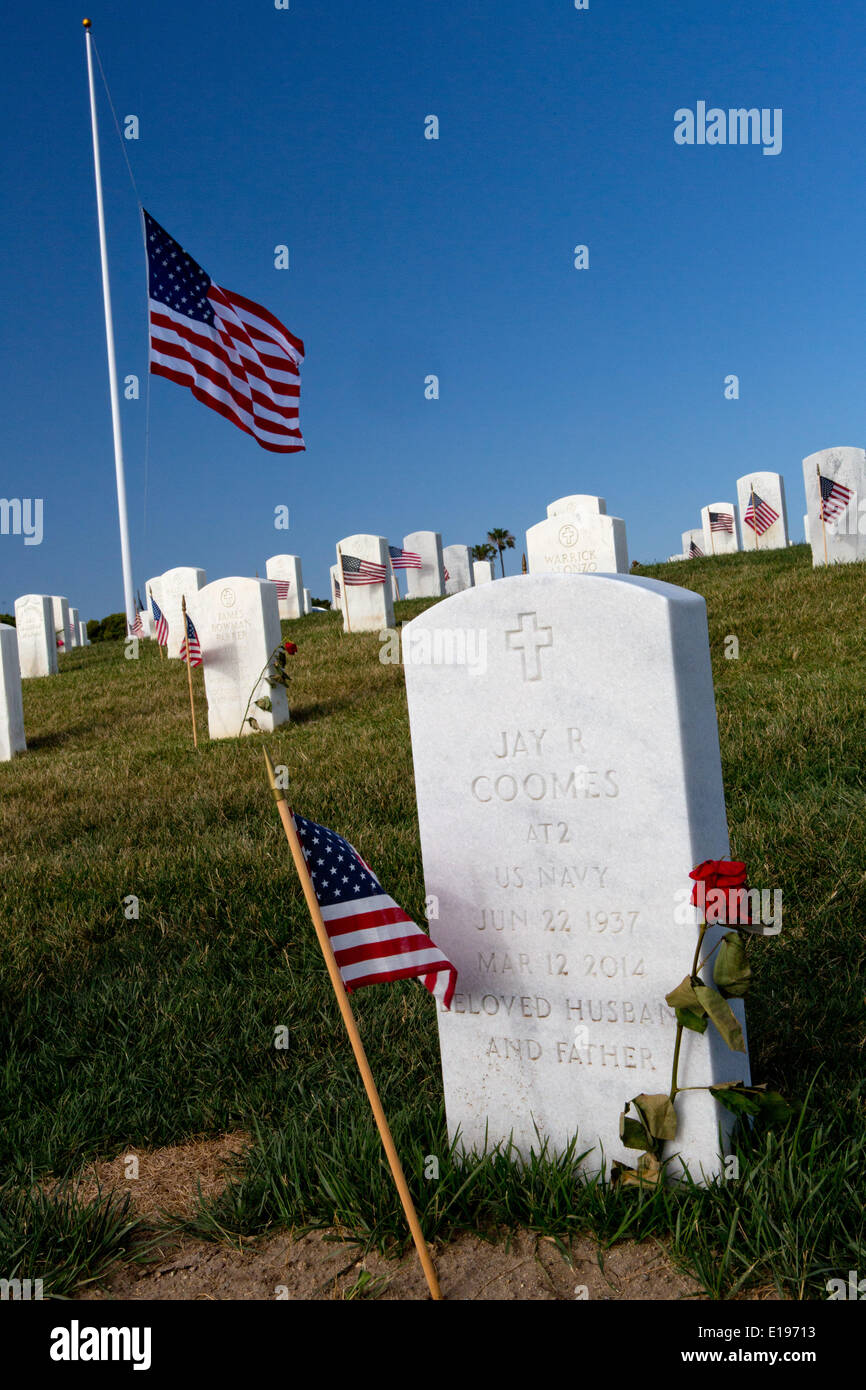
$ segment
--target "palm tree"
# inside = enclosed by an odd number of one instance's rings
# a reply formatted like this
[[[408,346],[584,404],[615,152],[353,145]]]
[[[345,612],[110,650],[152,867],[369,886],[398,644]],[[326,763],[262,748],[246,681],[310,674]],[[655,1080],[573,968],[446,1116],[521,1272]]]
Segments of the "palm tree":
[[[484,544],[476,545],[470,548],[471,556],[473,560],[489,560],[494,558],[496,554],[496,549],[494,545],[485,542]]]
[[[488,531],[488,539],[498,551],[501,565],[502,577],[504,577],[504,565],[503,552],[505,548],[512,549],[515,545],[515,539],[512,533],[502,528]]]

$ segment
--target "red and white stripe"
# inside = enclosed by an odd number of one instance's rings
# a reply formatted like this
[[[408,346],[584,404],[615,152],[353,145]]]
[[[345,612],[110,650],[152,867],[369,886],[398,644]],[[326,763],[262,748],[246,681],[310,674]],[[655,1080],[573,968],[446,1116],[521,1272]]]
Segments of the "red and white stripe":
[[[350,990],[371,984],[418,976],[428,990],[442,1000],[446,1008],[450,1007],[458,972],[443,953],[388,895],[383,893],[354,902],[350,901],[323,907],[322,914],[344,984]]]

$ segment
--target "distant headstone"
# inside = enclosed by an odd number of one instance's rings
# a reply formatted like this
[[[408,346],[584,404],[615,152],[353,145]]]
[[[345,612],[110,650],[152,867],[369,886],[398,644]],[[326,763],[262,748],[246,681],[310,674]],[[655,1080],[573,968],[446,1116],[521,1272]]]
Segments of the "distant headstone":
[[[438,1014],[448,1131],[470,1150],[513,1138],[524,1157],[546,1139],[558,1153],[578,1130],[578,1150],[593,1149],[587,1168],[637,1158],[620,1143],[618,1121],[626,1100],[669,1090],[676,1029],[664,996],[689,972],[699,917],[689,903],[693,866],[729,854],[705,601],[682,587],[631,576],[529,575],[455,595],[403,627],[403,648],[426,893],[436,907],[434,939],[460,972],[451,1011]],[[697,1180],[720,1172],[718,1127],[726,1146],[733,1119],[703,1090],[679,1095],[677,1137],[664,1154],[679,1154]],[[747,1057],[730,1051],[711,1026],[706,1035],[683,1032],[678,1083],[682,1087],[749,1078]],[[708,954],[725,928],[713,927],[704,942]],[[466,660],[453,659],[458,632]]]
[[[745,475],[737,481],[739,512],[742,519],[742,531],[743,549],[750,550],[756,548],[767,550],[788,547],[788,525],[783,476],[774,472],[753,472]],[[755,514],[754,525],[751,516],[751,507],[753,494],[755,501]]]
[[[56,636],[62,640],[62,646],[59,650],[67,653],[71,648],[72,642],[68,598],[51,595],[54,627]]]
[[[17,753],[26,750],[18,643],[15,628],[6,624],[0,624],[0,761],[10,761]]]
[[[340,611],[341,607],[341,602],[339,581],[338,574],[338,567],[334,564],[330,569],[331,592],[332,608],[335,611]]]
[[[181,566],[167,571],[160,576],[158,583],[159,593],[155,594],[159,606],[168,624],[168,635],[166,655],[171,658],[179,658],[184,634],[181,600],[186,597],[187,608],[191,610],[191,598],[206,584],[206,572],[201,568]]]
[[[866,560],[866,516],[861,516],[861,510],[866,504],[866,456],[863,449],[842,446],[813,453],[803,460],[803,473],[809,522],[808,533],[812,550],[813,566]],[[818,471],[822,477],[825,496],[823,504],[824,521],[822,526]]]
[[[394,627],[394,612],[390,581],[388,542],[385,537],[361,533],[344,538],[338,545],[338,576],[342,592],[343,630],[352,632],[379,631]],[[370,563],[384,568],[384,582],[362,583],[346,582],[354,577],[350,571],[349,559]],[[346,557],[345,574],[341,574],[339,561],[340,553]]]
[[[58,673],[58,653],[53,612],[53,601],[51,596],[30,594],[19,597],[15,602],[16,631],[21,675],[25,679],[50,675]]]
[[[668,557],[668,562],[681,561],[689,557],[680,554],[675,554]]]
[[[705,555],[718,555],[738,552],[741,548],[738,510],[735,504],[724,502],[719,502],[703,508],[701,513]]]
[[[594,573],[627,572],[629,568],[625,524],[623,520],[587,508],[560,512],[534,525],[525,534],[529,573]]]
[[[429,531],[419,531],[405,536],[401,548],[419,555],[422,563],[420,568],[410,568],[405,571],[407,578],[407,594],[409,598],[442,597],[445,592],[442,539],[440,533]]]
[[[77,608],[70,607],[69,611],[70,631],[70,643],[72,648],[76,648],[80,645],[79,632],[79,614]]]
[[[811,546],[810,530],[810,523],[808,513],[805,513],[803,519],[805,542],[807,545]]]
[[[252,717],[261,731],[270,731],[289,720],[289,712],[286,689],[280,685],[271,687],[261,673],[281,642],[280,618],[275,588],[272,582],[241,577],[231,577],[214,581],[193,593],[186,603],[201,645],[210,737],[214,739],[234,737],[256,731],[248,721]],[[271,709],[262,708],[255,703],[259,699],[270,702]]]
[[[566,513],[591,514],[602,515],[606,514],[606,502],[604,498],[582,494],[576,494],[559,498],[547,506],[547,517],[551,518]]]
[[[79,644],[81,647],[90,646],[90,641],[87,632],[86,624],[83,620],[79,620]]]
[[[288,582],[289,586],[287,596],[279,600],[279,613],[281,619],[298,618],[304,614],[303,597],[304,591],[301,558],[295,555],[282,554],[270,557],[266,561],[266,575],[269,580]]]
[[[311,594],[309,589],[303,589],[303,599],[304,609],[303,607],[304,614],[309,614],[312,610]]]
[[[473,573],[473,586],[477,586],[494,581],[495,573],[492,560],[475,560],[472,565]]]
[[[682,542],[682,553],[685,557],[696,558],[700,556],[692,554],[692,546],[696,547],[701,556],[705,554],[703,528],[692,528],[683,532],[681,536]]]
[[[447,595],[452,595],[474,586],[470,548],[465,545],[453,544],[443,548],[443,567],[446,574],[445,583],[445,591]]]

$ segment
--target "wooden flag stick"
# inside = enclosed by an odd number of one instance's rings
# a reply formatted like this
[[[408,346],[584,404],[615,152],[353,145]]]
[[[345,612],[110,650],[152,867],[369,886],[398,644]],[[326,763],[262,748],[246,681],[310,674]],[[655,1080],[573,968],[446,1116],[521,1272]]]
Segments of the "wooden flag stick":
[[[187,670],[192,723],[194,742],[194,746],[197,750],[197,734],[190,661],[189,643],[187,630],[185,596],[182,596],[182,609],[184,634],[182,639],[185,645],[185,659]]]
[[[816,463],[816,470],[818,478],[818,491],[819,509],[822,527],[823,544],[825,559],[825,565],[829,565],[827,546],[823,498],[821,486],[820,464]]]
[[[342,557],[341,547],[338,544],[337,549],[338,558],[340,569],[342,606],[346,622],[346,629],[347,633],[351,633],[348,596]]]
[[[528,573],[527,561],[525,552],[523,552],[522,557],[521,573],[524,574]]]
[[[757,518],[755,508],[755,497],[753,483],[750,484],[751,490],[752,523],[755,537],[755,549],[758,550],[758,533]]]
[[[431,1259],[369,1064],[309,874],[298,837],[292,813],[287,803],[284,791],[277,785],[274,769],[266,748],[264,754],[270,784],[329,975],[381,1139],[432,1298],[438,1301],[442,1297],[435,1268]]]

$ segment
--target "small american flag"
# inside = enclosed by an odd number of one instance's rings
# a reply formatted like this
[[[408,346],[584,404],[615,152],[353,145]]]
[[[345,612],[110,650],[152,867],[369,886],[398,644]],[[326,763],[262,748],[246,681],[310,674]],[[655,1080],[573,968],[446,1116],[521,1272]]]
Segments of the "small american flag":
[[[131,636],[139,637],[143,636],[143,627],[141,611],[136,602],[135,617],[134,621],[129,630]]]
[[[444,578],[445,582],[449,582],[450,578],[450,575],[447,567],[444,567]]]
[[[277,318],[259,304],[220,287],[148,213],[144,212],[150,307],[150,371],[189,388],[196,398],[254,437],[262,448],[276,452],[294,452],[306,448],[299,427],[300,366],[304,356],[303,343],[291,334]]]
[[[202,655],[199,641],[196,630],[188,613],[185,614],[186,636],[181,643],[179,655],[181,660],[188,661],[189,665],[193,667],[202,665]]]
[[[850,489],[839,483],[823,475],[819,475],[820,479],[821,507],[824,521],[831,520],[840,514],[847,506],[852,494]]]
[[[384,583],[386,579],[386,566],[349,555],[343,554],[341,558],[344,581],[346,585],[359,585],[377,583]]]
[[[743,519],[760,537],[779,518],[779,514],[766,502],[753,492],[749,504],[744,513]]]
[[[278,600],[284,600],[288,599],[290,587],[290,581],[286,580],[275,580]]]
[[[709,511],[708,515],[711,532],[723,532],[733,534],[733,517],[732,513],[726,512],[717,512]]]
[[[449,1009],[458,971],[433,942],[383,890],[374,873],[348,841],[332,831],[294,813],[294,821],[313,886],[344,985],[349,993],[365,985],[416,977]]]
[[[691,540],[689,550],[689,558],[703,557],[704,553],[694,540]]]
[[[339,581],[335,577],[334,582],[335,596],[339,599],[341,591]]]
[[[389,546],[389,553],[393,569],[397,569],[422,568],[422,561],[420,555],[404,550],[399,547]]]
[[[168,622],[151,593],[150,599],[153,617],[156,627],[156,639],[159,646],[167,646],[168,638]]]

